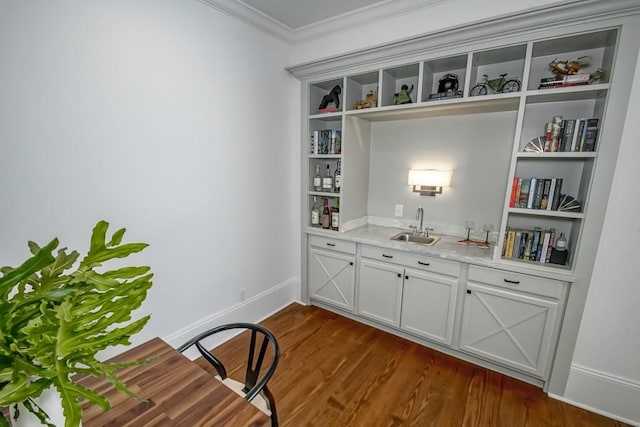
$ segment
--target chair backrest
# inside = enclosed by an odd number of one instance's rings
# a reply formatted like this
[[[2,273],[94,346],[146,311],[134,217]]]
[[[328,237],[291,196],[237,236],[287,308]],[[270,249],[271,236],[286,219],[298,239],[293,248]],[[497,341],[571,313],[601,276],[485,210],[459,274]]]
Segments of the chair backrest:
[[[247,401],[251,401],[266,385],[274,373],[276,369],[279,357],[279,345],[274,335],[268,330],[260,325],[248,323],[234,323],[219,326],[204,332],[193,338],[178,348],[178,352],[183,352],[187,349],[195,345],[198,350],[201,354],[216,370],[218,374],[224,380],[227,376],[226,368],[223,363],[209,350],[204,347],[201,341],[208,337],[220,332],[239,329],[250,330],[251,334],[243,392]],[[267,350],[271,345],[272,353],[272,359],[262,375],[260,375]],[[258,338],[263,338],[259,344]],[[258,352],[256,356],[256,349]]]

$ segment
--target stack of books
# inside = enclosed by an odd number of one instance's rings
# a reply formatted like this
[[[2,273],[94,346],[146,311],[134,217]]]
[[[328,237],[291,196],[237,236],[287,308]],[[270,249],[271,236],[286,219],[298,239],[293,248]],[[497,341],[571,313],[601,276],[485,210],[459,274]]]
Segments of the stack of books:
[[[503,258],[515,259],[543,263],[549,263],[551,258],[551,254],[555,241],[555,229],[543,230],[536,226],[533,230],[513,229],[506,228],[503,244]]]
[[[510,208],[538,209],[552,211],[580,211],[581,205],[574,197],[561,193],[563,180],[562,178],[524,178],[514,177],[512,184],[512,188],[509,205]]]
[[[599,118],[591,118],[563,119],[562,116],[555,116],[552,121],[548,122],[545,126],[545,132],[544,136],[537,137],[527,143],[523,149],[527,152],[588,152],[596,150],[596,146],[599,127]]]
[[[310,148],[309,153],[313,155],[322,155],[341,154],[341,130],[317,130],[312,132],[311,131]]]
[[[586,85],[590,83],[591,75],[587,73],[581,73],[579,74],[575,74],[563,76],[557,76],[545,78],[541,78],[538,89],[546,89],[562,87],[571,87],[575,86]]]

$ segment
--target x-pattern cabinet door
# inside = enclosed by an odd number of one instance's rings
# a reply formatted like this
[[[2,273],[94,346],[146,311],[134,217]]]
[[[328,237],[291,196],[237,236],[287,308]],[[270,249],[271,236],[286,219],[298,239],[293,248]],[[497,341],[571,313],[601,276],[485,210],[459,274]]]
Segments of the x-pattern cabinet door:
[[[473,283],[468,283],[464,302],[463,319],[460,337],[460,349],[497,362],[544,378],[547,374],[546,370],[553,332],[558,310],[557,302],[500,289],[487,287]]]
[[[328,251],[312,248],[309,250],[308,277],[308,285],[311,298],[339,307],[353,311],[354,305],[355,271],[355,257],[337,252]]]

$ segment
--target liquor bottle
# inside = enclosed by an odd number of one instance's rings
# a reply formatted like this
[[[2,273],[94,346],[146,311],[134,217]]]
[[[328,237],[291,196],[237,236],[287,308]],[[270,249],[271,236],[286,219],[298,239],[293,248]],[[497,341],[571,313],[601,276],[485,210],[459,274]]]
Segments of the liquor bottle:
[[[339,203],[338,199],[334,199],[334,204],[335,204],[331,209],[331,224],[330,228],[333,230],[338,231],[339,229],[339,210],[338,203]]]
[[[316,166],[316,172],[313,178],[313,185],[314,191],[318,191],[318,192],[322,191],[322,178],[320,172],[320,166],[318,163]]]
[[[321,221],[322,223],[322,228],[327,229],[331,228],[330,227],[330,212],[328,203],[328,199],[325,198],[323,201],[323,208]]]
[[[314,202],[312,207],[311,214],[311,225],[314,227],[319,227],[321,226],[320,221],[320,212],[317,204],[317,200],[315,196],[314,195],[313,202]]]
[[[330,169],[330,165],[328,164],[327,163],[326,174],[322,180],[322,191],[327,192],[332,192],[333,190],[333,178]]]
[[[334,187],[336,192],[340,192],[341,186],[341,162],[339,159],[337,163],[337,168],[334,174]]]

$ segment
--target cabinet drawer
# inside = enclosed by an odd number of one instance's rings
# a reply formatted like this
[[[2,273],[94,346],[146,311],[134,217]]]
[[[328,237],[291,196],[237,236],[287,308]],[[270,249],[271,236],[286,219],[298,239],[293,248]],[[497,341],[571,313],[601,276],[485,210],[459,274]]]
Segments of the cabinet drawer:
[[[321,248],[329,249],[351,254],[356,254],[356,245],[354,242],[350,242],[342,240],[329,238],[321,236],[311,235],[309,237],[309,245],[316,247]]]
[[[369,246],[362,246],[362,256],[374,259],[397,264],[405,266],[424,270],[456,277],[459,277],[459,262],[443,260],[437,258],[408,253],[388,249]]]
[[[471,281],[484,283],[508,289],[521,291],[529,293],[553,298],[560,299],[564,293],[566,282],[507,271],[471,265],[468,271],[468,280]]]

